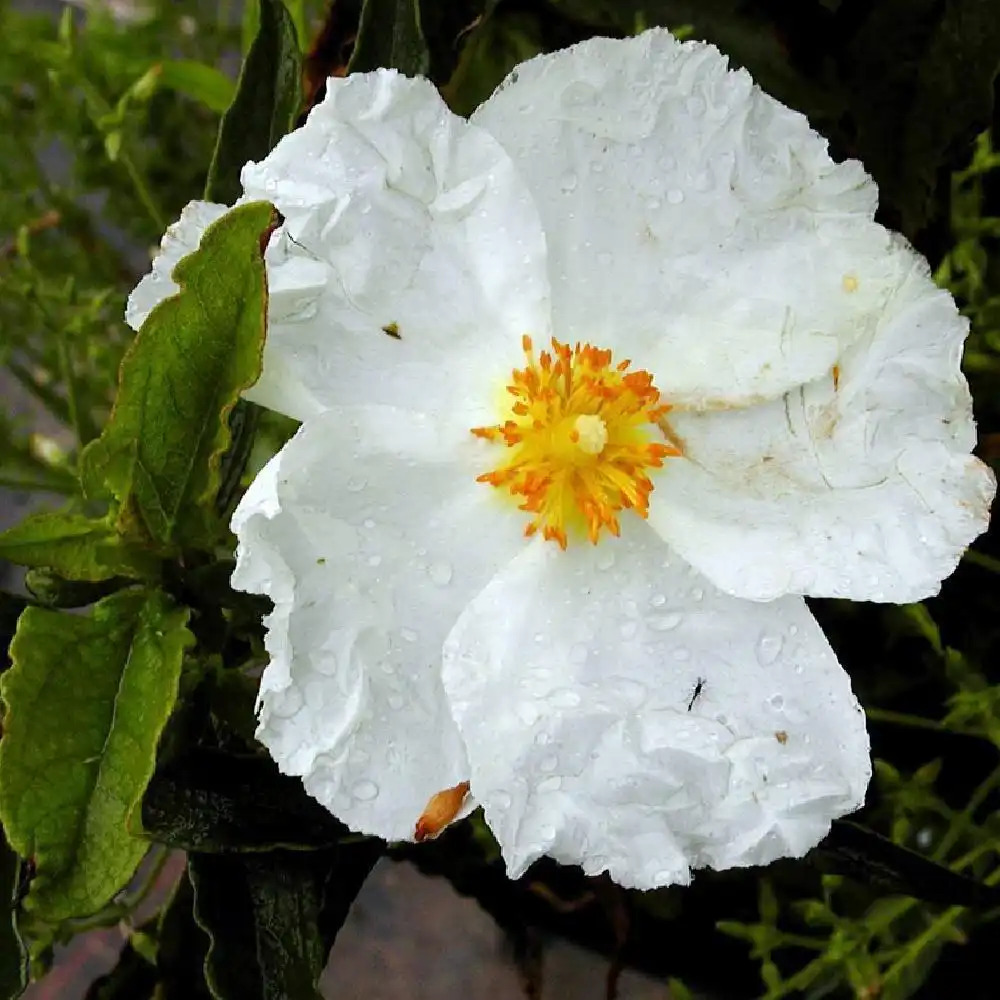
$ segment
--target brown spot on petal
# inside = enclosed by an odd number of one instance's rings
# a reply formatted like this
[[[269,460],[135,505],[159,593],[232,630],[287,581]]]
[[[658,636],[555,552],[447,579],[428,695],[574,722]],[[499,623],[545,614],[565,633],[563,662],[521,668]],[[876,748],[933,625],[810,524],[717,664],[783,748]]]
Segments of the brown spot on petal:
[[[788,739],[788,735],[786,731],[780,730],[776,731],[774,735],[776,740],[782,745],[786,744]]]
[[[453,821],[460,810],[468,793],[470,785],[467,781],[437,793],[431,797],[415,825],[414,834],[415,841],[420,842],[436,837],[447,826]]]

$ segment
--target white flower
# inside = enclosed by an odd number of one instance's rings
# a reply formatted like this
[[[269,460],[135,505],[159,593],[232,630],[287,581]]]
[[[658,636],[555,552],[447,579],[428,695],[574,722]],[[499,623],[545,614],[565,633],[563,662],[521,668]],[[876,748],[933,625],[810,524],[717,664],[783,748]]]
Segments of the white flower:
[[[522,64],[469,122],[451,115],[430,83],[384,71],[335,81],[306,124],[242,174],[246,198],[273,200],[285,219],[268,247],[271,322],[263,378],[249,396],[305,422],[254,482],[232,521],[240,544],[234,585],[272,597],[258,734],[282,769],[352,828],[394,839],[414,837],[481,803],[513,877],[544,853],[641,888],[689,881],[691,868],[750,865],[802,854],[863,799],[871,769],[863,716],[844,673],[800,594],[908,602],[933,594],[986,522],[993,477],[974,457],[969,393],[958,367],[967,325],[915,252],[872,220],[877,190],[858,163],[835,164],[805,119],[763,94],[712,47],[653,30],[628,41],[598,39]],[[221,207],[191,207],[129,305],[134,326],[168,289],[168,270]]]

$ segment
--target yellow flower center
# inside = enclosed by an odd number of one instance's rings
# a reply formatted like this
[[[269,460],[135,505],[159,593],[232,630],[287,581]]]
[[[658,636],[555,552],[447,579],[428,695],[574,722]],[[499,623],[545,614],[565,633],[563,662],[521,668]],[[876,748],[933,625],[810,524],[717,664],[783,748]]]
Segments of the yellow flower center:
[[[536,358],[530,336],[522,339],[527,365],[513,371],[502,424],[471,429],[474,435],[506,446],[508,450],[499,467],[478,477],[478,481],[507,490],[523,510],[535,516],[524,529],[527,537],[539,532],[565,549],[571,532],[579,532],[596,544],[602,529],[619,535],[618,511],[632,509],[645,519],[653,486],[646,471],[662,466],[664,458],[681,454],[663,418],[671,407],[662,403],[648,371],[629,371],[630,360],[612,364],[612,351],[578,343],[573,347],[552,339],[552,353],[544,349]]]

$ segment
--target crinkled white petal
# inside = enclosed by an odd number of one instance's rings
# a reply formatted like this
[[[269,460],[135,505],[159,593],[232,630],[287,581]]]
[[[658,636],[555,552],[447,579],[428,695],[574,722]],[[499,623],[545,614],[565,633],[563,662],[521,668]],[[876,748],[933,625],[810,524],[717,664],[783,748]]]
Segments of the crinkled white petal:
[[[897,288],[875,328],[841,357],[837,372],[762,406],[716,413],[671,413],[669,419],[683,443],[686,458],[670,460],[656,482],[649,518],[664,539],[724,591],[762,601],[787,593],[909,603],[936,593],[971,541],[985,529],[996,482],[988,468],[968,453],[976,441],[970,395],[959,365],[968,326],[949,294],[935,287],[921,258],[900,242],[891,256],[900,274]]]
[[[541,541],[532,544],[471,602],[445,642],[444,684],[471,763],[471,786],[499,843],[512,878],[544,853],[594,874],[607,870],[618,883],[643,889],[690,881],[690,868],[762,865],[782,856],[801,856],[825,835],[832,819],[860,806],[870,775],[869,748],[862,711],[827,641],[800,597],[758,605],[724,595],[669,551],[648,526],[632,519],[614,543],[571,545],[567,552]]]
[[[492,493],[473,480],[482,444],[467,433],[460,439],[423,415],[386,407],[333,408],[307,423],[258,476],[234,514],[232,525],[239,539],[234,587],[270,596],[276,607],[266,620],[269,661],[260,686],[258,735],[285,774],[302,775],[306,790],[351,828],[390,839],[412,838],[416,821],[432,795],[469,778],[464,745],[453,722],[440,677],[442,641],[466,604],[523,544],[520,519],[500,516]]]
[[[162,239],[160,250],[153,259],[151,271],[141,279],[127,299],[125,320],[133,329],[138,330],[154,307],[161,301],[177,293],[179,289],[172,279],[172,272],[181,259],[197,249],[205,229],[228,211],[228,206],[202,201],[191,201],[183,210],[178,220],[166,229]]]
[[[550,323],[544,237],[534,201],[506,153],[488,133],[451,114],[430,82],[403,77],[391,70],[329,80],[326,99],[312,111],[306,124],[283,139],[263,161],[246,165],[242,175],[246,197],[272,200],[284,217],[283,231],[272,240],[269,275],[288,284],[300,279],[305,291],[297,305],[271,317],[262,379],[247,396],[301,418],[332,405],[374,403],[412,407],[447,417],[460,372],[462,390],[481,401],[481,422],[495,421],[495,382],[506,373],[497,360],[516,355],[523,333],[548,339]]]
[[[845,347],[869,331],[889,292],[883,261],[890,236],[872,221],[877,198],[876,187],[856,160],[836,165],[806,119],[759,90],[744,70],[732,71],[716,48],[699,42],[678,43],[666,30],[652,30],[627,40],[595,39],[522,63],[471,120],[492,133],[512,156],[538,204],[547,237],[554,329],[560,339],[608,344],[654,373],[659,388],[674,403],[701,407],[772,398],[827,371]],[[855,295],[844,294],[844,277],[865,275]]]

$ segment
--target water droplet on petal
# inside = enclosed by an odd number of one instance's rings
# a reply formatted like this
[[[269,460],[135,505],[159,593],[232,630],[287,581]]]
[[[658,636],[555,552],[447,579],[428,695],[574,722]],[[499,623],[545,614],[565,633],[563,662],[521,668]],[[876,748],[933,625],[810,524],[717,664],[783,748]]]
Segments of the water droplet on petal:
[[[774,663],[781,651],[783,643],[783,639],[778,635],[765,634],[759,640],[757,644],[757,656],[760,663],[765,666]]]
[[[684,192],[675,188],[670,190],[667,194],[667,199],[670,204],[677,205],[684,201]]]
[[[382,557],[376,554],[369,557],[368,562],[368,566],[375,567],[379,566],[382,560]]]
[[[560,188],[565,193],[569,193],[576,189],[578,182],[578,178],[576,172],[569,171],[564,173],[560,179]]]
[[[610,546],[604,544],[597,554],[595,561],[596,567],[600,570],[606,570],[610,568],[614,565],[615,559],[614,553]]]
[[[413,642],[417,640],[419,634],[414,629],[407,627],[401,627],[399,631],[402,638],[409,642]]]
[[[535,705],[530,701],[522,701],[517,706],[516,711],[519,718],[524,725],[531,726],[537,722],[539,717],[539,711]]]
[[[546,793],[556,791],[561,787],[562,777],[555,775],[543,779],[537,786],[537,791],[541,793]]]
[[[774,694],[769,699],[770,705],[776,710],[780,710],[784,704],[784,697],[780,694]]]
[[[352,477],[347,480],[345,485],[347,490],[350,492],[359,492],[363,490],[367,484],[367,480],[359,477]]]
[[[558,758],[554,755],[550,754],[542,758],[542,759],[539,763],[539,769],[542,771],[547,773],[553,771],[558,765]]]
[[[534,634],[533,638],[536,643],[542,643],[545,638],[544,633],[538,632]]]
[[[447,586],[450,582],[452,578],[453,572],[451,565],[447,562],[439,561],[431,564],[428,569],[428,574],[433,583],[439,586]]]
[[[581,697],[579,693],[570,689],[562,689],[555,691],[551,697],[551,701],[554,706],[561,708],[573,708],[579,706],[581,702]]]
[[[647,620],[648,627],[656,631],[667,631],[677,627],[680,623],[683,617],[678,613],[668,613],[666,614],[650,616]]]
[[[495,805],[500,809],[503,810],[510,808],[512,801],[512,797],[507,791],[500,790],[495,793],[493,797]]]
[[[370,518],[366,518],[363,522],[363,526],[368,529],[375,528],[375,521]]]
[[[681,646],[675,648],[673,651],[673,656],[675,660],[683,662],[689,660],[691,655],[689,648]]]
[[[704,597],[704,593],[703,589],[699,587],[696,587],[691,590],[690,595],[693,600],[697,601],[701,601]]]
[[[635,621],[626,621],[620,625],[620,634],[625,639],[630,639],[634,637],[638,630],[638,623]]]
[[[402,708],[405,702],[403,697],[397,693],[393,693],[388,696],[388,702],[391,708],[395,710],[398,710]]]
[[[534,743],[537,745],[546,745],[551,742],[552,738],[550,733],[545,730],[541,730],[534,736]]]
[[[352,789],[352,793],[355,798],[364,801],[370,801],[376,798],[379,793],[379,788],[375,783],[369,780],[362,780],[355,783]]]
[[[794,636],[798,634],[799,629],[794,623],[788,627],[788,632],[789,636]]]
[[[662,607],[666,602],[666,596],[662,594],[657,594],[650,597],[649,603],[654,607]]]

